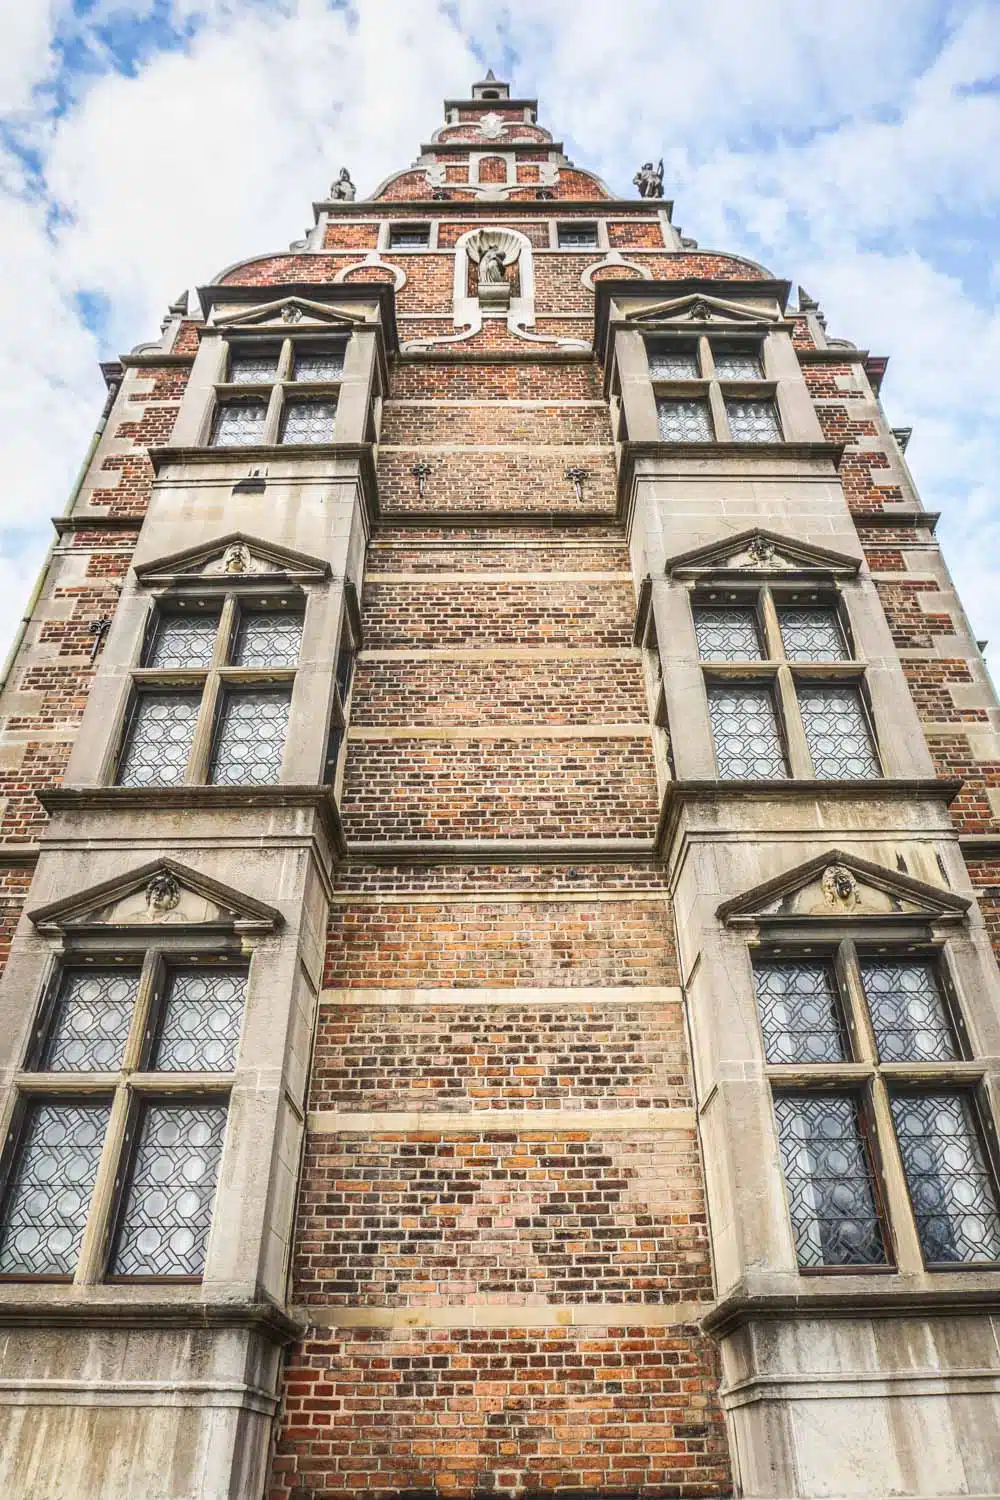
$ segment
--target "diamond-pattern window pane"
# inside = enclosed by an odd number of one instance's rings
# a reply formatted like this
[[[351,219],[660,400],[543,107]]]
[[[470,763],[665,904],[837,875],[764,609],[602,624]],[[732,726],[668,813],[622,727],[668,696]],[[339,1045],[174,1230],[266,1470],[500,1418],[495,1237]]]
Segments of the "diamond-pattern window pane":
[[[803,725],[813,764],[814,775],[819,779],[865,779],[881,776],[881,768],[874,749],[859,691],[854,686],[840,685],[799,684],[797,691]]]
[[[294,376],[297,381],[305,382],[337,381],[342,378],[344,370],[345,345],[324,350],[296,353],[294,367]]]
[[[890,1103],[924,1259],[929,1264],[1000,1261],[1000,1221],[994,1184],[989,1170],[969,1097],[955,1092],[893,1096]]]
[[[776,719],[773,697],[768,688],[741,684],[732,686],[714,685],[708,688],[708,703],[720,778],[743,780],[783,778],[787,776],[786,762]]]
[[[650,376],[654,379],[692,380],[700,378],[700,370],[696,349],[676,346],[670,343],[649,343],[647,348]]]
[[[267,407],[264,402],[241,401],[221,404],[218,409],[212,436],[212,446],[259,445],[263,439]]]
[[[203,1272],[227,1113],[226,1105],[150,1104],[145,1109],[111,1271],[116,1276],[198,1276]]]
[[[189,615],[167,614],[159,616],[144,666],[160,668],[184,668],[205,667],[210,664],[219,622],[218,614],[211,613],[198,613]]]
[[[293,666],[298,662],[303,622],[301,613],[290,611],[250,611],[244,610],[241,614],[233,652],[233,665],[263,668]]]
[[[774,1099],[784,1173],[799,1263],[803,1267],[878,1265],[886,1262],[885,1243],[876,1207],[869,1154],[860,1132],[856,1099],[847,1094],[780,1095]]]
[[[862,960],[861,973],[881,1062],[956,1060],[959,1054],[934,967],[930,962],[918,960],[886,961]]]
[[[813,662],[830,662],[848,659],[848,654],[836,611],[829,608],[793,608],[779,608],[777,613],[785,652],[789,659]]]
[[[772,1064],[835,1062],[846,1060],[844,1033],[835,979],[830,965],[821,961],[794,961],[756,964],[754,973],[757,1004],[763,1035],[766,1060]]]
[[[108,1102],[35,1102],[30,1109],[6,1200],[0,1232],[0,1274],[18,1276],[71,1276],[75,1270],[110,1114]]]
[[[277,378],[278,362],[278,351],[262,351],[251,354],[233,353],[230,360],[229,379],[231,383],[247,384],[258,383],[271,383]]]
[[[121,1067],[139,986],[138,969],[86,968],[67,970],[63,973],[42,1060],[42,1068],[47,1071],[116,1071]]]
[[[690,442],[714,442],[714,433],[708,404],[705,400],[664,398],[657,402],[659,435],[663,441]]]
[[[223,701],[210,778],[213,783],[230,785],[273,784],[279,780],[291,699],[290,689],[229,691]]]
[[[225,1072],[234,1069],[242,1021],[246,987],[246,973],[234,968],[192,968],[173,970],[169,977],[153,1062],[154,1069],[160,1071],[194,1072],[198,1071]]]
[[[744,661],[761,659],[762,655],[755,611],[752,607],[738,608],[713,608],[695,608],[694,619],[700,657],[704,660]]]
[[[281,441],[285,444],[317,444],[333,442],[333,438],[336,403],[332,401],[290,401],[286,404],[282,428]]]
[[[752,380],[762,378],[762,373],[760,356],[757,350],[732,348],[713,348],[713,358],[717,377],[721,380]]]
[[[183,782],[202,698],[200,692],[143,693],[138,700],[118,776],[118,784],[135,787],[176,785]]]
[[[782,435],[775,408],[771,401],[729,398],[726,402],[726,409],[732,440],[755,443],[781,442]]]

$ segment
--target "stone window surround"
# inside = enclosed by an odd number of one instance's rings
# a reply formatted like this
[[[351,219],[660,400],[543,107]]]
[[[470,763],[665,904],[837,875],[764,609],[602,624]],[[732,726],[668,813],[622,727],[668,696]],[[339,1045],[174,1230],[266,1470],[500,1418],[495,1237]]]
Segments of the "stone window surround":
[[[359,610],[352,608],[349,599],[345,599],[337,638],[338,646],[334,675],[333,704],[328,745],[325,779],[333,788],[334,797],[338,805],[342,794],[348,736],[347,731],[356,677],[358,653],[362,642],[359,623]],[[345,670],[348,679],[345,693],[343,681]]]
[[[708,405],[716,442],[733,442],[726,406],[728,400],[745,398],[772,404],[776,413],[782,441],[788,440],[790,416],[782,411],[780,382],[770,373],[767,340],[761,336],[736,333],[685,335],[682,330],[672,330],[648,336],[664,343],[671,342],[688,347],[695,343],[700,378],[688,380],[649,375],[656,401],[675,399],[700,400]],[[740,345],[759,355],[762,372],[761,379],[718,379],[713,356],[713,344]]]
[[[752,953],[759,960],[827,959],[832,965],[852,1057],[845,1062],[774,1064],[764,1061],[763,1034],[755,1005],[757,1046],[772,1100],[776,1093],[791,1095],[834,1090],[857,1098],[870,1151],[876,1200],[882,1221],[886,1255],[884,1265],[797,1267],[799,1276],[938,1274],[942,1271],[996,1270],[994,1263],[959,1263],[927,1268],[921,1252],[911,1200],[890,1109],[890,1093],[929,1090],[959,1093],[971,1097],[981,1140],[996,1190],[998,1167],[996,1135],[986,1091],[987,1066],[975,1058],[962,1003],[946,943],[877,943],[867,941],[859,930],[835,941],[764,943]],[[951,1062],[879,1062],[858,960],[876,952],[880,958],[921,958],[934,963],[961,1056]],[[751,971],[748,981],[751,996],[755,987]]]
[[[299,383],[294,377],[294,359],[297,352],[322,352],[332,344],[342,344],[346,356],[346,339],[342,336],[310,332],[283,337],[271,329],[270,337],[255,330],[252,343],[243,332],[231,334],[226,340],[225,364],[214,387],[214,394],[205,441],[212,446],[217,413],[221,406],[237,402],[266,401],[266,414],[259,446],[275,446],[281,443],[283,415],[289,401],[298,400],[339,402],[341,379]],[[229,382],[226,378],[230,359],[235,349],[251,349],[253,344],[272,345],[281,342],[274,382],[258,384]]]
[[[213,1235],[209,1234],[202,1277],[112,1277],[107,1270],[113,1250],[114,1229],[130,1185],[130,1173],[122,1168],[145,1105],[152,1103],[187,1102],[229,1104],[236,1073],[160,1073],[143,1066],[153,1014],[161,999],[169,964],[219,966],[233,961],[232,945],[224,940],[187,942],[180,926],[166,939],[144,944],[135,938],[120,945],[110,957],[105,943],[73,938],[62,952],[53,953],[41,986],[35,1020],[28,1033],[28,1042],[14,1074],[7,1103],[1,1171],[5,1190],[18,1157],[28,1104],[85,1098],[111,1102],[111,1110],[76,1268],[72,1276],[5,1275],[2,1283],[69,1282],[76,1286],[116,1283],[139,1286],[155,1283],[200,1285],[209,1275]],[[62,974],[68,967],[84,967],[88,962],[101,967],[116,964],[142,970],[122,1067],[113,1073],[44,1072],[33,1068],[40,1026],[44,1026]],[[219,1211],[218,1196],[233,1146],[227,1127],[216,1188],[213,1227]],[[241,954],[236,963],[241,971],[249,972],[243,1021],[244,1029],[251,1001],[254,962]]]
[[[297,667],[235,667],[227,664],[236,642],[241,607],[252,604],[255,609],[293,610],[302,614],[304,639],[308,610],[306,593],[300,588],[261,583],[255,587],[249,578],[238,586],[219,590],[184,588],[159,592],[151,602],[135,647],[130,687],[116,735],[112,736],[103,783],[113,785],[126,748],[135,707],[142,692],[162,687],[201,693],[198,717],[183,785],[206,785],[224,692],[245,688],[288,685],[293,691],[285,747],[294,732],[295,715],[302,709],[296,698]],[[142,667],[141,662],[153,636],[158,618],[188,604],[200,610],[209,604],[220,612],[211,665],[191,668]]]
[[[775,580],[763,582],[748,578],[745,584],[717,586],[705,581],[694,586],[689,595],[692,623],[694,611],[700,607],[742,607],[755,609],[763,658],[755,661],[710,661],[699,657],[704,685],[770,683],[778,725],[783,740],[790,778],[812,780],[814,773],[796,690],[798,683],[857,686],[876,758],[884,768],[871,705],[867,663],[855,656],[853,633],[844,595],[832,586],[804,589]],[[778,608],[797,605],[830,608],[836,612],[848,658],[834,663],[793,662],[787,657],[778,618]],[[705,697],[705,721],[709,714]]]

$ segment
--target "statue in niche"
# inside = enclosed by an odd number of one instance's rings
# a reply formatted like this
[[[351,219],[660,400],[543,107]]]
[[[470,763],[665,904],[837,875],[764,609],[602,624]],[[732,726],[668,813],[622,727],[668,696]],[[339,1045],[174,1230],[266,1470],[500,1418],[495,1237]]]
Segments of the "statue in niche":
[[[479,264],[479,278],[481,284],[498,285],[506,282],[506,262],[503,251],[497,246],[488,246],[482,253]]]
[[[648,199],[663,199],[664,163],[662,157],[655,169],[651,161],[644,164],[633,178],[633,183],[637,186],[640,197]]]
[[[356,188],[351,179],[348,168],[344,166],[340,170],[338,177],[331,185],[329,195],[332,200],[352,202],[356,196]]]

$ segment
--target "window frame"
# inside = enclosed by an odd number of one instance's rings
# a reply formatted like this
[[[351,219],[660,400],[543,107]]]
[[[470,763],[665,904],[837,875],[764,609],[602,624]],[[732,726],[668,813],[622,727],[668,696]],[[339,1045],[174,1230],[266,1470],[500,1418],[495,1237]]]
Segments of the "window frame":
[[[1000,1261],[926,1262],[921,1252],[908,1181],[891,1113],[891,1098],[906,1094],[934,1092],[968,1096],[996,1205],[1000,1211],[1000,1146],[986,1094],[987,1065],[976,1057],[963,1003],[945,942],[885,939],[847,930],[820,940],[765,938],[747,950],[762,1071],[771,1096],[831,1092],[855,1095],[859,1101],[859,1120],[867,1120],[873,1188],[882,1219],[887,1261],[882,1265],[797,1266],[799,1276],[1000,1270]],[[767,1062],[764,1033],[756,998],[755,970],[764,962],[791,963],[807,960],[830,963],[851,1056],[843,1061],[773,1063]],[[862,976],[862,965],[869,956],[902,963],[918,961],[931,964],[960,1055],[950,1060],[881,1061]],[[772,1103],[771,1112],[776,1136],[779,1127]],[[782,1185],[791,1226],[783,1170]]]
[[[248,581],[216,591],[186,588],[167,591],[151,599],[131,673],[128,695],[109,765],[109,783],[120,786],[141,696],[172,690],[201,695],[183,779],[161,785],[214,785],[210,778],[225,693],[286,686],[290,694],[289,729],[308,616],[308,594],[300,586]],[[291,666],[232,666],[241,620],[247,612],[297,613],[302,622],[298,660]],[[210,663],[193,667],[157,667],[144,665],[163,619],[185,611],[217,613],[218,621]],[[281,769],[274,785],[281,783],[290,732],[286,732]],[[147,789],[155,789],[158,783],[149,783]]]
[[[385,248],[392,251],[417,252],[431,249],[432,226],[430,221],[404,221],[389,222]],[[419,231],[426,236],[418,243],[395,243],[395,235],[413,234]]]
[[[672,400],[701,400],[707,408],[713,436],[706,440],[722,443],[738,442],[766,450],[789,441],[779,399],[778,382],[770,369],[765,332],[743,333],[736,330],[711,335],[679,329],[646,334],[643,340],[658,419],[662,403]],[[729,420],[727,403],[733,400],[753,400],[769,405],[773,412],[778,432],[777,439],[758,442],[751,439],[734,439]],[[687,353],[694,346],[698,375],[688,379],[657,376],[651,368],[651,346],[654,342],[666,346],[673,344]],[[724,347],[730,351],[742,346],[757,356],[760,369],[760,378],[746,377],[732,378],[717,373],[713,351]],[[685,441],[661,436],[660,442]]]
[[[206,446],[224,451],[228,447],[281,447],[295,451],[307,452],[327,446],[336,440],[336,424],[350,338],[348,334],[332,334],[327,330],[310,330],[282,337],[275,376],[272,381],[253,383],[233,382],[230,378],[233,357],[250,357],[258,342],[245,334],[224,337],[221,377],[214,384],[204,441]],[[290,401],[333,401],[335,407],[333,427],[328,443],[282,443],[285,409]],[[222,408],[241,402],[265,402],[265,417],[259,441],[249,445],[216,444],[215,437]],[[304,382],[296,378],[296,360],[303,353],[324,353],[335,347],[344,351],[339,378]],[[261,349],[275,346],[274,332],[259,337]]]
[[[556,221],[556,249],[563,251],[573,251],[596,250],[600,249],[600,229],[597,221]],[[583,243],[563,243],[563,234],[578,234],[585,231],[593,234],[593,239]]]
[[[798,695],[800,683],[856,688],[878,771],[878,776],[853,778],[859,784],[885,778],[885,757],[877,734],[868,681],[868,663],[857,655],[844,595],[831,584],[805,585],[749,575],[743,580],[715,584],[710,580],[699,581],[688,590],[692,635],[706,691],[710,685],[770,682],[777,717],[786,752],[789,775],[791,780],[824,780],[835,784],[843,778],[817,778]],[[700,656],[696,625],[697,610],[751,608],[755,614],[761,654],[760,659],[738,660],[713,659]],[[836,621],[844,646],[844,658],[831,662],[817,662],[788,656],[780,626],[779,611],[796,607],[830,610]],[[718,755],[710,722],[709,729],[718,774]]]
[[[347,747],[347,732],[362,640],[359,609],[354,591],[348,587],[341,613],[337,652],[332,677],[332,698],[323,775],[324,783],[332,788],[335,799],[339,802],[342,791]],[[345,657],[349,659],[350,669],[345,693],[341,682],[340,663]]]
[[[156,1283],[169,1285],[202,1282],[204,1276],[112,1276],[109,1271],[116,1234],[130,1182],[131,1127],[147,1104],[193,1102],[229,1107],[244,1042],[254,980],[254,954],[235,950],[231,942],[193,938],[179,929],[170,941],[123,943],[110,953],[103,943],[70,944],[53,955],[39,990],[34,1019],[12,1085],[13,1100],[0,1159],[0,1216],[4,1216],[33,1104],[109,1103],[108,1124],[86,1216],[74,1274],[0,1273],[0,1283],[119,1284]],[[245,976],[243,1010],[232,1068],[224,1072],[155,1070],[152,1052],[172,970],[197,968],[228,969]],[[139,969],[139,981],[122,1062],[115,1071],[45,1071],[40,1065],[54,1014],[54,1002],[66,971],[90,968]],[[224,1156],[231,1140],[228,1114],[221,1144]],[[217,1195],[223,1172],[221,1161],[214,1191]]]

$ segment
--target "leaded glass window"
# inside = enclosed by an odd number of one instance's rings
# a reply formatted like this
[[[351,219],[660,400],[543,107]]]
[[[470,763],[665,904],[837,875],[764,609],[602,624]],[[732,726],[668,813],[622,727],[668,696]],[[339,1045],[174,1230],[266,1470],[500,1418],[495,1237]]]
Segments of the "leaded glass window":
[[[685,442],[712,442],[715,436],[707,401],[699,399],[660,398],[657,403],[659,434],[662,441]]]
[[[757,1004],[763,1036],[766,1061],[773,1064],[839,1062],[847,1059],[844,1030],[837,988],[831,965],[821,960],[761,962],[755,965],[754,974]]]
[[[72,1276],[76,1267],[111,1109],[109,1102],[52,1100],[31,1102],[6,1197],[0,1231],[0,1274],[8,1276]]]
[[[207,1072],[226,1072],[234,1069],[245,1000],[246,974],[238,969],[198,967],[173,970],[169,976],[152,1066],[158,1071]]]
[[[239,401],[221,403],[218,408],[211,440],[213,446],[236,446],[261,444],[264,435],[267,407],[265,401]]]
[[[276,381],[278,370],[279,354],[278,350],[262,350],[253,352],[233,352],[230,359],[229,374],[229,382],[236,384],[268,384]]]
[[[340,345],[322,350],[303,350],[296,353],[294,364],[294,379],[299,382],[339,381],[344,374],[345,346]]]
[[[596,248],[598,244],[598,235],[597,226],[592,224],[582,225],[559,225],[557,231],[559,248]]]
[[[280,441],[285,444],[319,444],[332,442],[333,438],[336,403],[332,401],[288,401],[285,406]]]
[[[61,975],[58,992],[41,1062],[43,1070],[52,1072],[117,1071],[122,1065],[138,991],[139,969],[90,967],[65,970]]]
[[[245,610],[241,612],[233,650],[233,664],[242,667],[271,668],[293,666],[298,662],[303,622],[301,613],[294,611],[255,611]]]
[[[231,785],[274,784],[279,780],[292,693],[289,688],[231,691],[224,695],[210,777],[211,783]]]
[[[225,1104],[152,1103],[145,1106],[111,1269],[117,1277],[198,1277],[203,1271],[227,1113]]]
[[[774,403],[766,400],[735,398],[726,399],[726,410],[732,440],[753,443],[768,443],[781,441],[782,435]]]
[[[761,649],[756,612],[753,607],[699,607],[694,610],[694,621],[700,656],[703,660],[747,661],[761,659]]]
[[[391,226],[390,230],[389,241],[390,248],[424,248],[429,246],[430,236],[430,229],[428,225],[415,224]]]
[[[694,380],[701,377],[696,349],[676,345],[670,342],[649,343],[647,347],[650,375],[654,379]]]
[[[971,1098],[962,1092],[893,1095],[890,1102],[923,1255],[928,1264],[1000,1262],[1000,1224],[995,1187],[978,1131]]]
[[[859,690],[853,685],[798,683],[797,691],[803,726],[813,765],[814,775],[819,779],[866,779],[880,776],[881,768],[875,752]]]
[[[137,699],[117,779],[119,785],[137,787],[177,785],[184,781],[200,706],[201,690],[194,692],[142,692]]]
[[[831,1266],[878,1265],[886,1263],[885,1242],[876,1204],[870,1155],[861,1131],[858,1102],[851,1094],[778,1094],[774,1101],[784,1173],[799,1265],[810,1269]]]
[[[792,660],[815,662],[833,662],[848,659],[848,654],[836,610],[831,608],[780,607],[777,612],[782,639],[787,657]]]
[[[211,663],[219,621],[218,613],[163,613],[156,621],[155,630],[144,665],[150,668],[183,668],[206,667]]]
[[[713,359],[717,377],[721,380],[756,380],[762,377],[760,353],[756,349],[723,346],[713,347]]]
[[[728,685],[717,684],[708,687],[708,704],[720,778],[737,780],[786,778],[787,772],[784,752],[778,728],[771,688],[746,684]]]
[[[933,964],[923,960],[903,960],[863,959],[860,965],[863,984],[881,1062],[922,1061],[952,1061],[959,1056],[945,1003]]]

